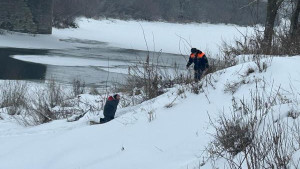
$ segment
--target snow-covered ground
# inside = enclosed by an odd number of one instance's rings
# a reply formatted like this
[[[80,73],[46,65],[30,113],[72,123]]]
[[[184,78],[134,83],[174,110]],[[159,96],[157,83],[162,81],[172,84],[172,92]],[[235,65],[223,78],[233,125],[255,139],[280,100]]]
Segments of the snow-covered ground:
[[[198,169],[205,156],[204,150],[213,139],[214,128],[210,124],[210,119],[215,120],[222,111],[228,116],[232,110],[232,99],[242,99],[246,102],[251,102],[251,96],[255,90],[268,96],[279,93],[283,100],[290,100],[286,105],[279,101],[274,105],[272,117],[274,121],[280,119],[281,121],[288,120],[287,111],[294,109],[299,112],[297,104],[298,100],[297,96],[300,92],[299,68],[300,56],[290,57],[267,58],[263,61],[269,67],[261,73],[254,62],[248,62],[208,75],[212,82],[203,81],[203,90],[198,94],[193,94],[188,86],[177,86],[171,89],[166,93],[152,100],[133,106],[117,109],[117,119],[105,124],[89,126],[87,122],[91,119],[98,119],[103,114],[88,114],[78,122],[66,122],[66,120],[60,120],[34,127],[22,127],[15,124],[4,114],[0,114],[4,120],[0,120],[0,168],[37,169],[72,169],[76,168],[93,169],[169,169]],[[236,83],[241,84],[232,94],[228,86]],[[97,99],[89,95],[82,95],[82,99]],[[213,168],[208,161],[202,168]],[[218,161],[216,165],[223,168],[224,164]],[[255,72],[248,73],[250,67]],[[153,119],[149,122],[151,114]]]
[[[269,67],[261,72],[255,62],[248,62],[208,75],[201,83],[203,87],[199,94],[192,93],[190,85],[179,85],[168,90],[165,94],[143,103],[126,107],[121,102],[117,111],[116,119],[106,124],[89,126],[89,120],[98,120],[102,115],[102,110],[86,114],[83,118],[75,122],[68,122],[64,119],[32,127],[24,127],[16,123],[16,118],[5,113],[5,109],[0,109],[0,169],[14,168],[19,169],[82,169],[187,169],[200,169],[199,164],[206,160],[207,155],[205,151],[209,143],[213,141],[214,128],[210,123],[217,119],[220,113],[230,114],[233,110],[233,98],[237,101],[241,99],[247,103],[252,103],[251,97],[255,91],[265,95],[265,97],[276,95],[277,100],[273,103],[271,118],[275,121],[295,120],[287,116],[291,110],[299,114],[298,98],[300,91],[299,69],[300,59],[299,55],[294,57],[275,57],[262,60]],[[97,44],[104,42],[110,47],[143,50],[147,50],[143,33],[143,29],[150,50],[161,51],[176,54],[187,54],[190,48],[188,43],[205,51],[209,51],[213,54],[217,54],[222,39],[229,41],[236,37],[241,37],[240,31],[244,33],[252,29],[230,25],[190,24],[176,24],[156,22],[107,20],[78,19],[79,29],[53,29],[53,35],[39,35],[33,36],[19,33],[0,35],[0,47],[38,48],[47,49],[74,49],[78,47],[87,47],[95,42]],[[29,56],[23,57],[19,55],[14,57],[21,60],[53,65],[76,66],[104,66],[104,64],[94,62],[93,58],[71,58],[65,57],[65,61],[55,56],[45,56],[37,57]],[[99,107],[101,97],[83,94],[80,99],[94,106]],[[43,84],[30,83],[30,88],[44,88]],[[213,168],[208,160],[201,168],[208,169]],[[216,166],[224,169],[224,161],[217,161]],[[89,44],[79,43],[80,40],[91,40]],[[300,154],[298,150],[293,157],[297,159]],[[123,96],[123,101],[129,96]]]

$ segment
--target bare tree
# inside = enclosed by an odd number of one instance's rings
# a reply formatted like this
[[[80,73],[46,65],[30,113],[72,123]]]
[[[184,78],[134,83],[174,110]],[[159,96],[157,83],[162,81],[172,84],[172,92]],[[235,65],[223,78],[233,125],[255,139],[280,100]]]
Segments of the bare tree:
[[[264,37],[264,44],[266,48],[266,54],[270,54],[271,50],[273,34],[274,34],[274,28],[275,22],[279,8],[283,2],[285,0],[268,0],[267,7],[267,15],[265,24]]]
[[[297,0],[296,3],[296,7],[294,11],[293,12],[291,19],[291,23],[290,32],[292,38],[295,34],[296,35],[298,29],[299,23],[300,6],[300,0]]]
[[[54,26],[63,28],[66,27],[75,27],[77,26],[74,20],[77,17],[84,16],[89,18],[98,17],[105,17],[123,19],[132,19],[155,20],[163,20],[173,22],[199,22],[222,23],[230,23],[244,25],[253,25],[251,15],[253,13],[260,13],[257,16],[257,20],[260,24],[264,22],[265,14],[265,2],[257,2],[258,5],[254,9],[252,4],[244,6],[249,3],[248,0],[169,0],[96,0],[54,0],[53,19]],[[239,9],[243,6],[243,10]]]

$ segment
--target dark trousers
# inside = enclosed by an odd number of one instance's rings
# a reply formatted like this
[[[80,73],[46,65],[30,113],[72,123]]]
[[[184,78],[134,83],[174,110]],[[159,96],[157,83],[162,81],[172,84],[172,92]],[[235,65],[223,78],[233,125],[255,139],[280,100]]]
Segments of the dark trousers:
[[[100,118],[100,122],[101,124],[104,123],[108,122],[114,119],[114,117],[111,117],[107,116],[103,118]]]
[[[203,72],[201,69],[198,69],[194,70],[194,79],[195,81],[199,81],[201,79]]]

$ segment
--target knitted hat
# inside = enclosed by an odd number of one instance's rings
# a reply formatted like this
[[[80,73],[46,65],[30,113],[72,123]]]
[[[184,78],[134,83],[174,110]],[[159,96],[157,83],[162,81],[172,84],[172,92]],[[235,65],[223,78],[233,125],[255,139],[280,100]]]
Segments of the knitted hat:
[[[113,95],[113,98],[116,99],[118,98],[116,97],[120,95],[118,94]]]
[[[197,51],[197,49],[195,48],[191,48],[191,53],[196,53]]]

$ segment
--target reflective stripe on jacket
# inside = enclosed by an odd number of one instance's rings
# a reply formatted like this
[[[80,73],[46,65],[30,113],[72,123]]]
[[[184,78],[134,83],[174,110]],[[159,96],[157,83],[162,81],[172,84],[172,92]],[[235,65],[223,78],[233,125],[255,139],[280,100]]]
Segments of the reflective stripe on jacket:
[[[205,54],[206,53],[201,52],[203,53],[197,53],[197,58],[199,59],[203,57]],[[196,54],[192,53],[191,55],[190,53],[190,58],[194,59],[196,55]]]

